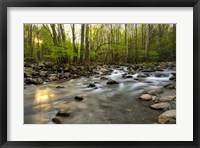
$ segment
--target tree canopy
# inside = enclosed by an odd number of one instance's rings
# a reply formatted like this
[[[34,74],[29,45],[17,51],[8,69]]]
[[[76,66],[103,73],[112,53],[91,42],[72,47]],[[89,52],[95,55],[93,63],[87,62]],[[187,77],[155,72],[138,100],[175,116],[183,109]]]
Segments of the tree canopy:
[[[167,62],[176,60],[176,24],[24,24],[24,57],[32,57],[38,61],[51,61],[57,64],[72,64],[76,65],[79,64],[84,65],[87,67],[91,64],[99,63],[110,64],[129,63],[133,64],[149,62]]]

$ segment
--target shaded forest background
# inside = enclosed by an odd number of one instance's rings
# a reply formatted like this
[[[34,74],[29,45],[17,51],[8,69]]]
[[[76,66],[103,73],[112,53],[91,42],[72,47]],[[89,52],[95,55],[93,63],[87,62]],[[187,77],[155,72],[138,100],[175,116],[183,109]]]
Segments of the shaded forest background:
[[[113,64],[128,63],[133,64],[151,62],[167,62],[176,60],[176,24],[24,24],[24,58],[31,57],[38,61],[50,61],[56,64],[65,66],[70,65],[84,65],[87,67],[92,64],[102,63],[105,64]]]

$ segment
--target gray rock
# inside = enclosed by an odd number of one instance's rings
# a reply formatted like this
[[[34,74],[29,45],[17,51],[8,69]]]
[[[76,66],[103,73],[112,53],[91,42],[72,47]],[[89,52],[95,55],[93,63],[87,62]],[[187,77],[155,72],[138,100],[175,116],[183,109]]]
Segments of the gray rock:
[[[148,91],[148,94],[153,95],[159,94],[163,92],[163,90],[159,89],[155,89]]]
[[[108,85],[116,84],[120,84],[116,81],[111,79],[110,78],[107,82]]]
[[[53,67],[53,63],[51,62],[45,62],[44,64],[46,68],[52,68]]]
[[[60,109],[56,115],[57,116],[65,117],[69,117],[70,115],[70,114],[69,110],[64,109]]]
[[[43,79],[39,77],[39,78],[36,79],[37,83],[37,84],[41,84],[45,81]]]
[[[38,74],[42,77],[47,77],[48,75],[48,71],[40,71],[40,74]]]
[[[140,96],[140,99],[147,101],[152,99],[152,96],[148,94],[144,94]]]
[[[173,100],[177,97],[173,96],[164,96],[159,98],[159,102],[168,102]]]
[[[29,67],[30,68],[24,68],[24,76],[25,78],[30,77],[32,77],[33,69]]]
[[[44,67],[46,66],[42,63],[39,63],[38,66],[39,67],[43,68]]]
[[[70,74],[71,73],[68,72],[64,73],[64,78],[67,78],[67,80],[70,76]]]
[[[163,124],[167,124],[165,123],[172,124],[176,123],[176,110],[169,110],[167,111],[166,111],[159,116],[158,119],[158,123]]]
[[[58,116],[59,117],[56,117],[52,118],[52,122],[56,124],[62,124],[63,120],[62,118]]]
[[[148,77],[144,74],[139,74],[138,73],[137,78],[145,78]]]
[[[58,80],[57,75],[58,74],[50,74],[49,78],[47,78],[51,81],[53,81]]]
[[[37,80],[32,78],[26,78],[25,81],[26,84],[37,84]]]
[[[104,80],[108,80],[108,78],[107,77],[103,77],[103,76],[99,79]]]
[[[170,80],[176,80],[176,76],[173,76],[168,79]]]
[[[162,103],[157,103],[150,106],[151,108],[156,109],[163,109],[164,110],[170,107],[170,103],[166,102],[160,102]]]

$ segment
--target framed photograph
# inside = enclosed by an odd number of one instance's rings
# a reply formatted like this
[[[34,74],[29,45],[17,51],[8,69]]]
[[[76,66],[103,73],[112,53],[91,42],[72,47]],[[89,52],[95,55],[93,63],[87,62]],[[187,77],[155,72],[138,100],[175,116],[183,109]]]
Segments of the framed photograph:
[[[96,1],[88,0],[58,0],[31,0],[27,1],[19,0],[4,0],[0,2],[1,12],[0,65],[0,97],[1,108],[0,113],[0,133],[1,147],[88,147],[194,147],[199,147],[199,90],[199,44],[200,8],[198,0],[166,0],[162,1],[154,0],[124,0],[100,0]]]

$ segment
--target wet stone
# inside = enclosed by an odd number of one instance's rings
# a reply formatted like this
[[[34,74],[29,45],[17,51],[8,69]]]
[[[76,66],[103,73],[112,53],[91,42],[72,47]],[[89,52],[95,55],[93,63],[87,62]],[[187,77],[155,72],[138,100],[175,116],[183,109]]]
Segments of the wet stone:
[[[116,81],[111,79],[109,80],[108,80],[107,84],[109,85],[116,84],[120,84]]]
[[[54,117],[53,119],[52,117],[52,122],[56,124],[62,124],[62,120],[64,120],[60,117]]]
[[[95,87],[97,86],[93,83],[91,83],[87,86],[90,87]]]
[[[82,101],[84,98],[80,96],[76,96],[73,98],[77,101]]]
[[[140,96],[140,99],[145,100],[147,101],[152,99],[152,96],[148,94],[144,94]]]
[[[62,85],[58,85],[58,86],[55,87],[57,88],[66,88]]]

